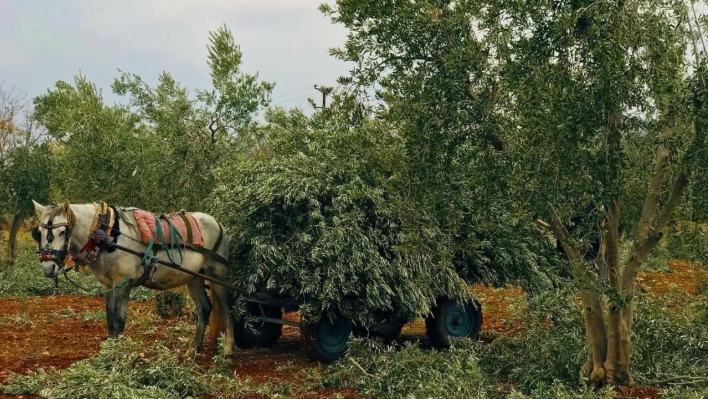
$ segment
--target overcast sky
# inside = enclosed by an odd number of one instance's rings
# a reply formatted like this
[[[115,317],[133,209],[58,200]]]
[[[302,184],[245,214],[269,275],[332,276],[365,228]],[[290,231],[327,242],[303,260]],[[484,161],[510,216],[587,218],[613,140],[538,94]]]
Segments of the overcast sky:
[[[340,25],[334,25],[317,9],[322,0],[53,0],[0,0],[0,80],[7,89],[12,87],[27,93],[28,99],[43,93],[58,80],[73,81],[73,77],[80,72],[102,89],[107,104],[123,100],[111,92],[110,85],[119,74],[118,69],[138,74],[150,83],[155,83],[159,74],[165,70],[193,93],[194,89],[212,87],[206,62],[208,34],[224,24],[231,30],[243,53],[243,70],[249,73],[258,72],[261,79],[277,83],[273,95],[273,104],[288,107],[298,106],[308,109],[307,96],[321,98],[312,85],[335,85],[337,77],[347,72],[348,65],[329,56],[328,49],[344,44],[346,32]]]

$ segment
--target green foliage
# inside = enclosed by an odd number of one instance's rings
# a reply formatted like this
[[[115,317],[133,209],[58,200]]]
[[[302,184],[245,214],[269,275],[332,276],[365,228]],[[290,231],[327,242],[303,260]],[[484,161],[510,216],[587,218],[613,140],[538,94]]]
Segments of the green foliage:
[[[705,226],[693,223],[684,223],[667,237],[667,251],[671,254],[672,258],[688,260],[692,262],[696,261],[708,266],[708,236],[706,233]]]
[[[213,84],[213,90],[196,90],[196,98],[190,98],[189,94],[168,72],[160,75],[157,86],[152,87],[140,77],[134,74],[124,73],[113,82],[113,89],[117,94],[128,97],[130,104],[149,131],[150,140],[162,144],[158,159],[162,176],[156,176],[156,181],[170,182],[163,190],[161,206],[165,209],[185,208],[192,210],[204,210],[204,201],[214,186],[213,167],[226,155],[237,152],[249,142],[249,134],[256,113],[269,103],[273,84],[257,81],[257,75],[249,75],[240,70],[242,55],[229,30],[223,27],[214,32],[210,32],[209,59]]]
[[[660,241],[644,262],[642,266],[643,270],[652,271],[670,272],[669,266],[668,264],[669,260],[677,258],[675,250],[668,249],[673,238],[673,233],[665,240]],[[629,258],[632,249],[633,241],[629,240],[623,240],[620,245],[620,255],[621,263],[624,263]]]
[[[474,345],[463,341],[457,342],[452,349],[442,352],[433,352],[421,348],[414,344],[407,344],[400,348],[386,347],[374,341],[356,339],[351,341],[348,357],[332,366],[325,374],[318,377],[325,388],[336,388],[345,387],[354,389],[364,397],[387,398],[487,398],[488,382],[481,373],[475,354]]]
[[[95,356],[75,363],[66,370],[49,369],[32,372],[26,376],[13,374],[0,387],[4,393],[12,395],[37,395],[51,399],[87,397],[96,398],[177,398],[211,395],[215,397],[231,397],[248,392],[259,392],[231,378],[215,373],[202,373],[193,363],[180,364],[172,351],[162,346],[157,346],[155,356],[147,357],[141,350],[141,345],[123,336],[118,340],[109,340],[103,343],[99,354]]]
[[[298,111],[289,112],[275,111],[268,115],[269,125],[263,129],[261,143],[250,156],[239,161],[225,164],[217,170],[218,184],[210,202],[211,211],[227,227],[233,247],[234,282],[253,290],[273,289],[306,302],[311,312],[306,317],[318,317],[323,310],[339,310],[348,317],[365,324],[373,318],[376,309],[394,309],[404,317],[424,315],[437,296],[463,297],[461,282],[449,262],[436,258],[429,249],[435,232],[431,230],[430,240],[419,245],[406,235],[416,222],[403,213],[401,205],[405,200],[396,188],[405,164],[405,157],[400,156],[401,140],[394,130],[375,120],[363,121],[360,126],[349,127],[342,119],[320,114],[310,119]]]
[[[649,385],[655,384],[670,377],[705,377],[708,369],[708,295],[693,296],[684,292],[672,291],[660,298],[649,295],[640,296],[637,300],[638,313],[634,323],[633,350],[633,368],[638,382]],[[701,382],[704,388],[708,388],[708,379]]]
[[[399,206],[423,228],[406,229],[413,241],[422,243],[439,259],[453,262],[458,272],[470,282],[483,281],[496,284],[519,283],[530,289],[551,288],[551,277],[563,268],[546,237],[537,229],[533,217],[536,211],[528,202],[540,198],[521,193],[518,188],[530,179],[531,170],[525,171],[508,149],[517,133],[497,107],[494,96],[499,69],[490,53],[490,45],[479,39],[471,27],[483,16],[483,10],[472,2],[406,2],[362,0],[339,0],[335,6],[323,6],[322,10],[350,31],[346,46],[331,51],[336,57],[356,64],[350,77],[342,78],[342,83],[350,83],[353,91],[365,87],[374,87],[375,97],[386,105],[379,108],[376,117],[386,121],[402,138],[401,153],[405,155],[407,163],[398,188],[405,199]],[[363,97],[368,91],[360,89]]]
[[[240,72],[241,52],[226,27],[210,33],[209,59],[214,85],[213,90],[197,90],[196,98],[190,98],[189,93],[168,73],[160,74],[157,85],[153,87],[136,74],[123,73],[113,84],[113,92],[128,98],[129,105],[105,105],[99,89],[83,76],[77,76],[73,84],[57,81],[55,88],[34,100],[37,120],[45,126],[55,145],[53,152],[55,163],[51,172],[44,174],[43,182],[48,189],[50,181],[57,188],[52,197],[69,198],[73,202],[105,201],[112,203],[166,211],[179,209],[204,210],[203,200],[214,187],[213,167],[221,157],[246,146],[256,113],[269,102],[272,83],[257,82],[257,76]]]
[[[520,312],[517,321],[526,323],[518,334],[500,336],[479,351],[480,364],[484,373],[504,381],[512,380],[522,392],[531,393],[543,386],[551,386],[557,382],[579,389],[583,387],[578,371],[586,359],[585,348],[586,344],[579,296],[566,293],[547,293],[535,297],[530,300],[527,308]],[[644,386],[653,386],[671,377],[682,377],[681,381],[691,378],[705,376],[704,370],[708,369],[708,357],[705,352],[708,339],[708,309],[705,295],[697,296],[674,292],[660,299],[651,295],[641,295],[635,298],[636,311],[633,332],[632,372],[637,382]],[[695,381],[699,388],[708,384],[708,380]]]
[[[57,294],[84,294],[84,291],[72,286],[62,278],[58,288],[55,285],[54,281],[45,277],[40,269],[36,243],[30,239],[25,234],[18,238],[18,252],[16,260],[4,271],[0,273],[0,296],[23,296]],[[71,273],[72,279],[83,287],[91,287],[95,289],[94,296],[99,293],[95,280],[92,276],[79,273]]]
[[[100,91],[83,76],[77,76],[73,85],[62,81],[58,81],[54,89],[34,99],[37,120],[45,126],[49,135],[54,138],[55,148],[53,152],[54,162],[52,171],[45,176],[45,184],[52,183],[59,192],[52,192],[54,199],[70,197],[72,202],[88,202],[101,200],[121,204],[127,204],[144,207],[159,201],[165,190],[163,186],[155,183],[163,177],[159,172],[161,144],[151,140],[145,129],[138,125],[139,119],[126,107],[118,105],[110,106],[104,105]]]
[[[576,388],[582,387],[578,371],[586,359],[585,349],[586,343],[583,327],[582,311],[579,299],[567,291],[559,292],[546,292],[529,300],[528,307],[520,313],[517,320],[524,323],[523,331],[518,334],[498,336],[489,346],[484,347],[480,355],[481,365],[485,372],[501,380],[512,380],[521,391],[528,393],[541,386],[551,386],[557,382]]]
[[[51,162],[49,146],[45,143],[35,145],[19,147],[10,152],[0,167],[0,207],[5,215],[13,215],[18,214],[24,218],[31,216],[34,212],[34,208],[31,199],[45,203],[49,198],[50,181],[47,177],[51,169]]]
[[[106,320],[106,312],[104,311],[86,311],[81,314],[81,318],[86,321],[101,322],[105,322]]]
[[[155,297],[156,301],[156,311],[158,316],[165,319],[178,317],[182,315],[187,304],[187,301],[184,292],[176,292],[169,290],[158,293]]]

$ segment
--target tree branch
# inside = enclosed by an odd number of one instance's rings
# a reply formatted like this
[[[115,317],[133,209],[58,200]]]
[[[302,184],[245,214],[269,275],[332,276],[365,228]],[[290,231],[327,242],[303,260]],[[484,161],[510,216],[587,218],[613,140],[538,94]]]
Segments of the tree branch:
[[[635,280],[642,262],[646,259],[651,251],[661,239],[664,235],[664,231],[675,209],[678,205],[689,182],[688,176],[686,172],[681,172],[675,181],[668,199],[661,211],[654,229],[653,233],[647,237],[645,241],[640,244],[635,243],[633,250],[625,266],[622,279],[623,292],[627,295],[633,295]]]
[[[217,141],[216,136],[217,131],[223,127],[217,124],[221,120],[221,116],[220,116],[215,119],[213,119],[208,128],[210,128],[209,129],[211,133],[211,141],[214,145]]]
[[[594,280],[597,284],[597,275],[589,263],[584,262],[576,246],[570,240],[570,235],[567,229],[563,224],[557,211],[552,204],[549,204],[552,216],[552,225],[554,233],[561,243],[571,263],[576,278],[581,281],[581,293],[584,310],[584,316],[589,355],[587,360],[592,362],[592,369],[589,376],[591,385],[604,384],[604,370],[603,365],[605,361],[607,352],[607,334],[600,299],[596,290],[589,289],[585,280]]]
[[[650,235],[652,220],[657,208],[663,180],[666,171],[668,167],[668,150],[663,145],[659,145],[656,152],[656,161],[653,175],[646,195],[641,214],[637,227],[635,235],[635,245],[640,245]]]

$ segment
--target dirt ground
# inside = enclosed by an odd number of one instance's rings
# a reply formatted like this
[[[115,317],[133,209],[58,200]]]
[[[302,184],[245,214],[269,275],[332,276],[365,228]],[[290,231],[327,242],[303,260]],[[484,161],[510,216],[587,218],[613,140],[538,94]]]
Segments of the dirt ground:
[[[74,295],[31,297],[24,299],[0,298],[0,383],[12,372],[23,373],[40,368],[65,368],[77,361],[96,354],[107,337],[105,322],[102,318],[105,306],[102,298]],[[318,367],[328,367],[307,359],[297,328],[284,326],[283,335],[276,345],[270,348],[237,351],[232,367],[236,378],[248,378],[257,383],[275,382],[289,383],[296,389],[303,370]],[[180,353],[184,351],[192,334],[192,322],[190,316],[167,320],[161,319],[156,315],[154,301],[131,303],[125,334],[148,345],[155,342],[160,342]],[[510,317],[519,301],[523,301],[523,291],[517,288],[492,288],[480,286],[474,288],[475,295],[483,305],[484,319],[482,340],[486,341],[498,333],[512,333],[518,327],[509,323]],[[708,272],[694,268],[686,261],[670,261],[670,273],[647,272],[640,275],[640,286],[660,296],[673,286],[690,293],[697,292],[699,282],[708,281]],[[406,340],[426,339],[424,322],[420,320],[409,324],[404,328],[401,339]],[[326,398],[338,393],[348,398],[356,398],[355,392],[323,390],[302,396],[308,398]],[[205,366],[209,364],[214,353],[214,348],[205,348],[197,361]],[[630,397],[656,397],[656,390],[638,389]],[[293,321],[298,319],[297,314],[290,314],[285,317]],[[10,398],[1,394],[0,398]]]

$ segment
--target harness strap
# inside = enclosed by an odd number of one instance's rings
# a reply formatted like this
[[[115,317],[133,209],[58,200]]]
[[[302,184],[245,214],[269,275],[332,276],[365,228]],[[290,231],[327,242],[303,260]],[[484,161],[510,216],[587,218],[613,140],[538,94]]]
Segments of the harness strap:
[[[211,256],[220,263],[228,267],[228,260],[217,253],[223,239],[224,235],[223,227],[219,223],[219,235],[213,249],[209,249],[194,245],[190,242],[184,242],[179,248],[185,247],[202,254]],[[142,260],[143,264],[148,258],[148,254],[151,250],[155,252],[159,249],[166,250],[166,246],[154,243],[156,238],[155,235],[148,245]]]
[[[182,219],[183,220],[186,227],[187,237],[186,243],[192,244],[193,242],[193,236],[191,224],[188,218],[185,214],[181,213],[179,215]]]
[[[213,248],[213,251],[215,255],[220,246],[223,239],[224,234],[223,229],[220,223],[218,223],[219,227],[219,235],[217,240]],[[226,262],[222,262],[225,264],[226,264]]]

